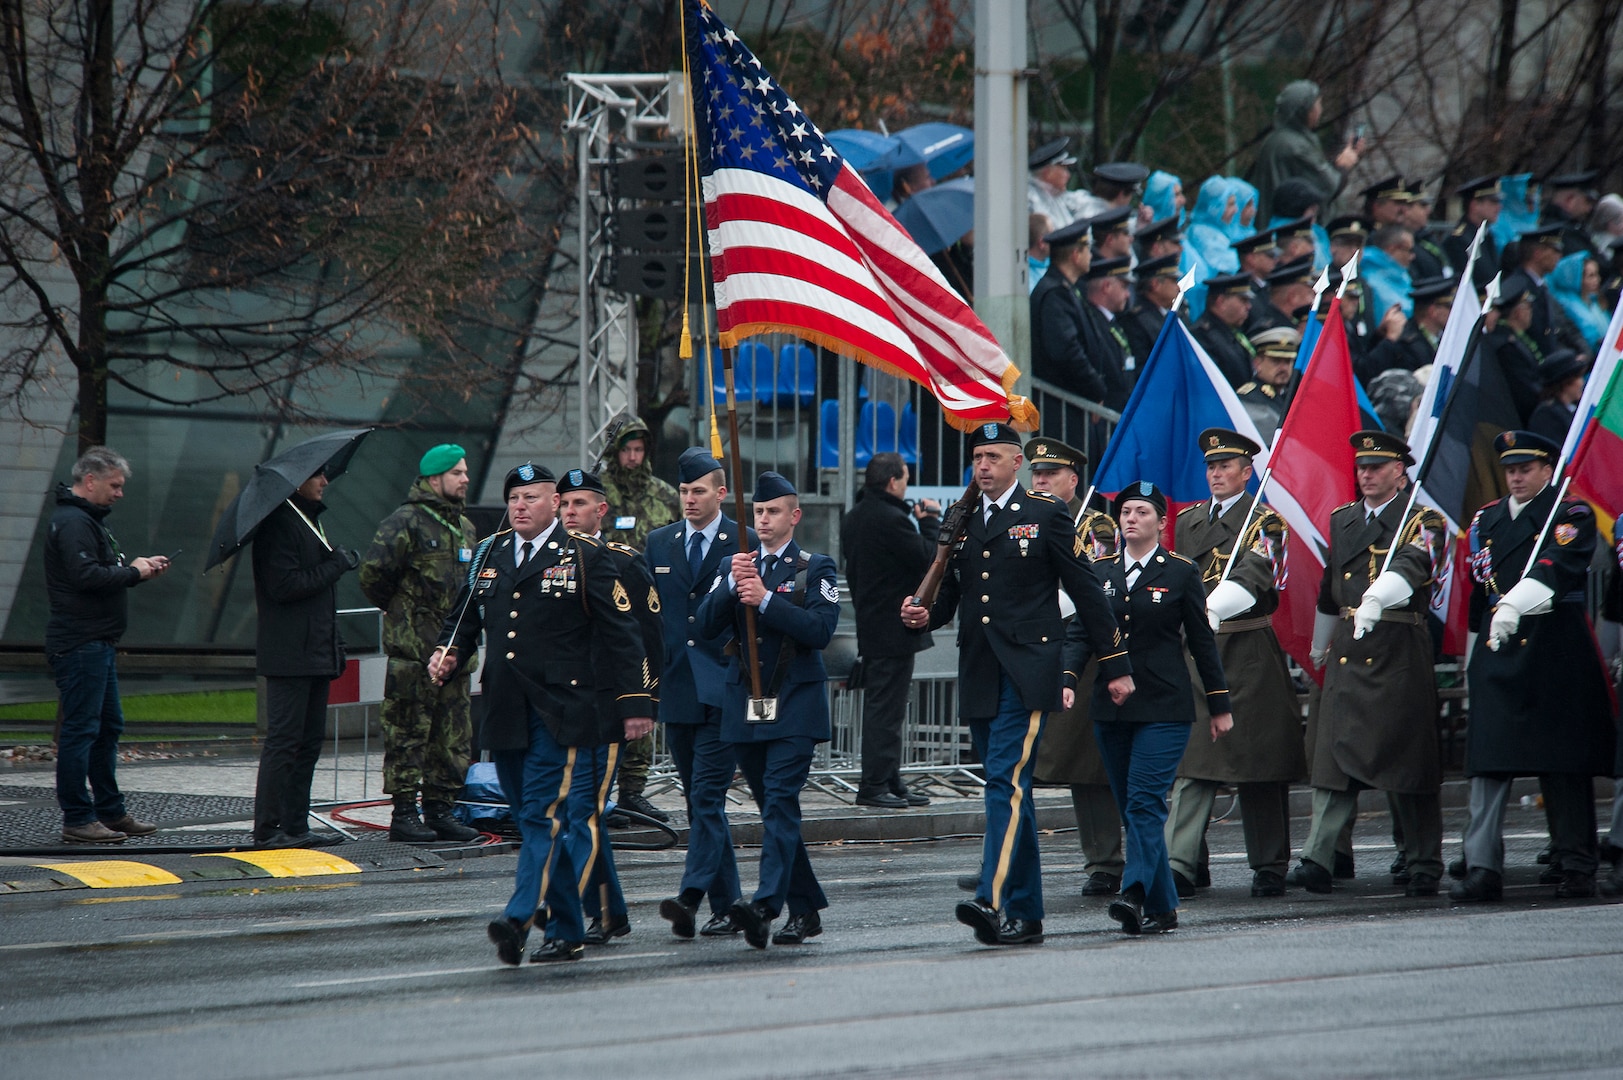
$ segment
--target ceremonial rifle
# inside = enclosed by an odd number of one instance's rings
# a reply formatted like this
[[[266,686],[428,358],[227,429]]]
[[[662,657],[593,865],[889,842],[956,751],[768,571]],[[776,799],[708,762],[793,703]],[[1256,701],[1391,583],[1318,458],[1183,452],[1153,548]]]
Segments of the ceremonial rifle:
[[[915,605],[928,609],[933,606],[946,572],[947,564],[955,547],[965,540],[969,515],[974,509],[980,493],[979,485],[972,479],[963,496],[945,511],[939,533],[937,551],[931,564],[911,601]]]

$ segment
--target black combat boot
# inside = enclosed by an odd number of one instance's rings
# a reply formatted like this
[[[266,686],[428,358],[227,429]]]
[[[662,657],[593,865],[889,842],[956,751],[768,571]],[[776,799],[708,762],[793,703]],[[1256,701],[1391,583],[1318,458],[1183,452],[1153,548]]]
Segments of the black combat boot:
[[[478,839],[480,835],[478,831],[464,824],[453,815],[451,804],[441,801],[424,799],[423,806],[423,824],[441,840],[467,842]]]
[[[431,843],[437,840],[438,836],[434,829],[424,825],[418,814],[415,793],[394,795],[394,807],[389,830],[389,840],[411,843]]]

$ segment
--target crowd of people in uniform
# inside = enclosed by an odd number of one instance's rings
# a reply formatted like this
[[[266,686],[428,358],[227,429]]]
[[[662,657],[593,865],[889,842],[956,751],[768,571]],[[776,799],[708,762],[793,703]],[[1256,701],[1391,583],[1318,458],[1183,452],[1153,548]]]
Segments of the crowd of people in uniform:
[[[1314,310],[1316,281],[1329,272],[1320,305],[1335,303],[1343,268],[1357,256],[1357,272],[1339,301],[1353,366],[1384,428],[1403,434],[1424,386],[1479,226],[1487,228],[1467,286],[1482,292],[1497,275],[1502,281],[1485,328],[1488,350],[1504,370],[1523,426],[1560,441],[1623,286],[1623,196],[1599,194],[1596,171],[1559,173],[1531,186],[1526,175],[1482,175],[1435,194],[1424,181],[1393,175],[1346,194],[1347,173],[1359,162],[1363,140],[1351,140],[1333,160],[1326,160],[1312,131],[1322,108],[1316,85],[1298,81],[1280,93],[1275,122],[1246,178],[1214,175],[1201,183],[1191,202],[1179,177],[1132,162],[1099,163],[1090,172],[1086,189],[1070,187],[1076,161],[1063,137],[1032,150],[1028,190],[1032,365],[1037,378],[1118,412],[1125,405],[1167,315],[1179,300],[1179,279],[1193,275],[1179,311],[1267,437],[1279,427],[1299,378],[1294,365],[1304,325]],[[1457,198],[1458,216],[1449,224],[1433,216],[1448,194]]]

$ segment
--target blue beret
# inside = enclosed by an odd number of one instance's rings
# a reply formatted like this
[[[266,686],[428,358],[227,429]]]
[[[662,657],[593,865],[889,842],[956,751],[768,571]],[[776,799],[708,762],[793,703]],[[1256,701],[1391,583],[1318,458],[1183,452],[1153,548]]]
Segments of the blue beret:
[[[531,485],[537,483],[556,483],[556,476],[546,467],[527,462],[511,469],[505,478],[503,492],[505,498],[514,487]]]
[[[776,472],[771,470],[760,473],[752,499],[755,504],[789,496],[798,495],[797,490],[787,478]]]
[[[579,469],[572,469],[567,471],[559,481],[557,490],[560,495],[579,490],[591,491],[606,496],[606,491],[599,477],[592,473]]]
[[[693,483],[722,468],[722,464],[703,447],[691,447],[683,452],[679,459],[679,477],[681,483]]]

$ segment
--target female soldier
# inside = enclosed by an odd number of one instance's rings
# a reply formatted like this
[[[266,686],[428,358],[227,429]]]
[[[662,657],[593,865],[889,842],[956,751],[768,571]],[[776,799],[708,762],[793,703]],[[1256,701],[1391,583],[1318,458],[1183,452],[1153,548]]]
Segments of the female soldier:
[[[1178,902],[1164,838],[1168,794],[1194,722],[1193,690],[1186,661],[1185,641],[1207,693],[1211,738],[1215,739],[1232,728],[1226,684],[1214,635],[1207,620],[1205,593],[1199,570],[1187,559],[1159,545],[1168,514],[1165,495],[1149,481],[1129,485],[1117,498],[1114,511],[1123,537],[1122,552],[1094,564],[1132,660],[1138,692],[1119,708],[1097,687],[1091,704],[1095,733],[1114,796],[1126,827],[1126,861],[1120,896],[1110,904],[1109,913],[1130,934],[1165,932],[1176,928]],[[1093,648],[1075,621],[1068,632],[1066,705],[1074,695],[1075,677]]]

